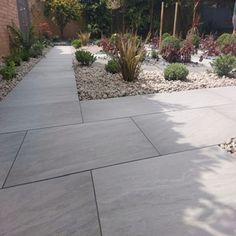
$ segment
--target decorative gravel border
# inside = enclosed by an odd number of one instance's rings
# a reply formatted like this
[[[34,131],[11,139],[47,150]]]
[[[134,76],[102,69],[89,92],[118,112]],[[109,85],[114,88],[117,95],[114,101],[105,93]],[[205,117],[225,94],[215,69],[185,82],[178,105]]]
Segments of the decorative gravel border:
[[[51,48],[52,47],[48,47],[43,50],[43,54],[41,57],[35,58],[29,58],[31,59],[27,62],[22,62],[20,66],[16,67],[16,77],[15,77],[11,80],[4,80],[0,78],[0,101],[4,99],[11,90],[22,80],[27,73],[31,71],[34,66],[40,61]]]
[[[223,77],[221,78],[212,73],[205,72],[201,71],[197,72],[190,72],[189,76],[187,81],[168,81],[164,79],[163,73],[160,69],[156,71],[150,71],[146,70],[142,72],[139,78],[136,82],[127,82],[121,79],[120,75],[107,73],[104,68],[104,65],[100,63],[96,63],[90,67],[80,67],[74,60],[74,66],[75,74],[77,85],[78,93],[80,100],[86,100],[103,99],[136,95],[140,95],[158,93],[180,91],[196,89],[209,88],[229,86],[236,86],[236,79],[232,78]]]
[[[236,138],[233,138],[224,143],[219,145],[222,149],[224,149],[228,152],[235,155],[236,157]]]

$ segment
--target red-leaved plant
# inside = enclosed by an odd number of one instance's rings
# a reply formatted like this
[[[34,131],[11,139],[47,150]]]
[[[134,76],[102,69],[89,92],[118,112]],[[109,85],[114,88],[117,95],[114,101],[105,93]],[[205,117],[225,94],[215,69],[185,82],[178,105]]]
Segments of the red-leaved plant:
[[[194,55],[195,49],[195,48],[191,40],[186,39],[182,44],[182,46],[179,52],[180,56],[180,58],[181,62],[186,63],[192,62],[191,61],[191,57],[193,53]]]
[[[102,49],[105,53],[114,55],[116,52],[117,51],[115,45],[112,43],[111,42],[108,38],[102,38],[100,41],[98,46],[102,47]]]
[[[230,55],[236,56],[236,43],[233,43],[226,45],[223,47],[221,53],[222,51],[222,53],[227,55],[228,54],[232,54]]]
[[[219,46],[215,40],[214,36],[212,35],[208,35],[210,36],[207,36],[201,40],[201,42],[200,46],[206,56],[218,56],[220,54],[220,50]]]

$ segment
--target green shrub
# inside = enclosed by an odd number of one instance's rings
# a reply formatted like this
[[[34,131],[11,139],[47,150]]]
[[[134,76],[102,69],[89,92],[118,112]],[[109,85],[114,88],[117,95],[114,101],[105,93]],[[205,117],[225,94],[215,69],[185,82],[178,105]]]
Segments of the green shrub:
[[[194,48],[199,48],[199,47],[201,40],[200,36],[196,34],[194,34],[190,36],[191,38],[192,44],[196,47]]]
[[[4,63],[7,65],[10,65],[11,61],[12,63],[13,61],[16,66],[20,66],[20,65],[22,61],[22,60],[19,54],[15,53],[12,54],[8,56],[3,58],[4,59]]]
[[[77,39],[73,40],[71,44],[72,44],[73,47],[77,49],[81,47],[82,45],[82,43],[80,39]]]
[[[13,61],[3,67],[0,71],[0,73],[3,77],[3,79],[8,80],[12,79],[15,76],[16,72],[15,64]]]
[[[236,35],[231,34],[227,33],[225,33],[221,35],[217,40],[217,42],[220,47],[220,48],[224,48],[227,45],[231,44],[236,43]]]
[[[110,37],[110,42],[114,44],[115,44],[117,39],[118,39],[118,35],[119,34],[115,33],[111,35],[113,36]]]
[[[89,66],[95,62],[96,61],[96,57],[91,53],[89,51],[79,50],[77,51],[76,51],[75,55],[78,62],[83,66]]]
[[[30,54],[28,50],[23,50],[20,52],[20,56],[22,60],[23,61],[29,61],[30,57]]]
[[[180,49],[181,45],[181,41],[177,38],[173,36],[169,36],[165,38],[164,38],[162,42],[161,43],[161,49],[163,49],[170,46],[176,49]]]
[[[231,71],[235,68],[236,68],[236,57],[229,54],[227,55],[221,55],[214,60],[211,64],[212,68],[213,68],[214,72],[215,73],[219,76],[228,76]]]
[[[169,65],[165,68],[164,72],[164,76],[166,80],[186,80],[187,76],[188,76],[189,72],[185,65],[178,63],[174,63]]]
[[[37,58],[35,57],[41,56],[43,52],[44,44],[39,41],[34,44],[32,46],[29,52],[29,56],[32,57]]]
[[[164,33],[162,36],[162,40],[163,40],[168,37],[170,37],[172,36],[168,33]]]
[[[116,60],[112,59],[111,61],[110,59],[105,67],[105,70],[110,73],[115,74],[120,72],[120,68],[118,62]]]
[[[151,53],[151,58],[154,59],[159,60],[159,56],[157,50],[152,50]]]

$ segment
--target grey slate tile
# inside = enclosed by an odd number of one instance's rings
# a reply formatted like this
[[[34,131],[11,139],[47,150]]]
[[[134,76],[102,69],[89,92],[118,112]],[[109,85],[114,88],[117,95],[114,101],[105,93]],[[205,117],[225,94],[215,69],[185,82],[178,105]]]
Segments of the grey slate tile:
[[[94,181],[103,236],[191,236],[214,236],[219,235],[236,236],[235,225],[236,219],[236,188],[234,188],[236,177],[236,159],[230,156],[217,147],[203,149],[175,154],[163,157],[154,158],[101,169],[93,171]]]
[[[149,157],[159,155],[153,147],[147,140],[133,122],[129,118],[120,120],[76,125],[39,130],[29,131],[16,161],[6,182],[6,186],[11,186],[23,183],[49,178],[100,167]]]
[[[157,148],[161,154],[167,154],[182,151],[213,145],[219,144],[223,142],[227,139],[235,136],[236,130],[236,122],[224,116],[209,108],[198,109],[172,112],[134,117],[134,119],[137,124],[145,134]]]
[[[94,196],[90,173],[81,173],[81,174],[55,179],[49,181],[26,185],[13,188],[0,190],[0,235],[9,236],[68,236],[66,235],[75,236],[100,236]]]
[[[25,135],[25,132],[18,132],[20,133],[16,133],[2,134],[0,136],[0,188],[2,187],[12,164],[14,160],[22,142]]]
[[[12,132],[17,131],[47,127],[73,124],[82,122],[82,118],[81,116],[79,102],[78,101],[74,102],[66,102],[47,104],[36,105],[13,107],[15,106],[9,106],[2,107],[0,103],[0,133]]]

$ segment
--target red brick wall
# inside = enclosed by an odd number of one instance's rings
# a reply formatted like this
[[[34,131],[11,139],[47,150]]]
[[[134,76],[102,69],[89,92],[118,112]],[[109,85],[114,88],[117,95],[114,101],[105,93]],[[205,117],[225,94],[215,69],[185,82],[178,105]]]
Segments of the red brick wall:
[[[18,25],[19,24],[18,17],[17,7],[16,0],[0,0],[0,57],[8,54],[9,52],[9,38],[6,27],[8,25],[13,21]]]

